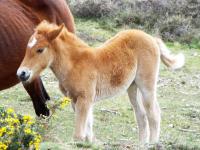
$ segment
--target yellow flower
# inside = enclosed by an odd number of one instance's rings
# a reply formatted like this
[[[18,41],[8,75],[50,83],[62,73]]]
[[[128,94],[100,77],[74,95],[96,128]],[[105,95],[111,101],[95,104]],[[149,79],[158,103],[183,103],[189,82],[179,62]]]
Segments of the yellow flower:
[[[0,143],[0,149],[2,150],[6,150],[8,146],[5,144],[1,142]]]
[[[31,134],[31,130],[30,129],[26,129],[23,131],[27,134]]]
[[[35,122],[31,121],[28,121],[27,124],[29,125],[31,125]]]
[[[14,112],[13,116],[14,114],[14,118],[17,118],[17,116]]]
[[[8,134],[6,135],[12,135],[13,134],[15,130],[14,126],[9,126],[9,127],[6,133]]]
[[[69,104],[71,100],[69,98],[65,97],[64,97],[61,102],[60,106],[62,109]]]
[[[27,122],[31,120],[32,120],[31,116],[27,115],[26,114],[23,118],[24,121]]]
[[[6,135],[11,135],[15,132],[12,131],[10,131],[6,133],[8,134]]]
[[[0,127],[0,136],[1,138],[6,131],[6,127],[2,127],[1,129]]]
[[[19,124],[19,120],[15,118],[14,118],[9,117],[5,119],[6,123],[8,123],[8,125],[13,126],[11,125],[18,124]]]
[[[35,150],[39,150],[40,143],[35,143],[34,146],[35,146]]]
[[[41,141],[41,136],[39,134],[34,141],[34,144],[35,150],[39,150],[39,148]]]
[[[7,111],[8,114],[10,114],[14,113],[14,110],[10,108],[8,108]]]
[[[31,147],[33,145],[33,141],[30,141],[29,143],[29,147]]]

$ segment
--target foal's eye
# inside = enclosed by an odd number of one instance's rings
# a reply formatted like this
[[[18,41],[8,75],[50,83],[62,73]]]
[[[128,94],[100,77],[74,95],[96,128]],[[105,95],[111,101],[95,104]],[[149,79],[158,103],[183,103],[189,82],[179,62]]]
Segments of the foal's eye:
[[[42,53],[44,50],[44,48],[39,48],[38,50],[37,48],[37,53]]]

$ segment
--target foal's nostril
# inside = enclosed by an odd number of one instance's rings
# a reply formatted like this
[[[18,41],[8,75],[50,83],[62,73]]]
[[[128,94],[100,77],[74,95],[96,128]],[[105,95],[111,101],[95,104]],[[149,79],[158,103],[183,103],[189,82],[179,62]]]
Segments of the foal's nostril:
[[[29,76],[30,78],[30,73],[25,71],[21,71],[20,75],[19,76],[19,77],[21,81],[25,81],[28,80]]]
[[[26,74],[26,72],[24,71],[22,71],[20,77],[24,77]]]

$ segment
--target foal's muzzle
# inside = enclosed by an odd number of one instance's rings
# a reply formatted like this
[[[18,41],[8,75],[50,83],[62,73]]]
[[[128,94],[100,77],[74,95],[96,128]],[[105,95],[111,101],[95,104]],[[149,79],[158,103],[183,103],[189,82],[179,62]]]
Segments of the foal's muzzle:
[[[17,72],[17,74],[18,78],[22,81],[26,81],[30,78],[31,72],[28,68],[22,67],[24,68],[19,68]]]

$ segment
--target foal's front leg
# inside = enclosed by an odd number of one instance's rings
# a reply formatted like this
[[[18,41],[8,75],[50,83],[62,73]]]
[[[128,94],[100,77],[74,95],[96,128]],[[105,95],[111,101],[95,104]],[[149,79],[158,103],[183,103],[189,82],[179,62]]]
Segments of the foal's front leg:
[[[86,98],[78,97],[75,106],[75,133],[74,138],[77,140],[85,140],[86,137],[89,141],[92,141],[93,137],[92,128],[93,121],[92,102],[92,98],[87,97],[87,100]]]
[[[93,108],[92,107],[94,106],[91,106],[89,110],[88,115],[86,129],[86,140],[90,142],[94,141],[95,140],[93,132]]]

